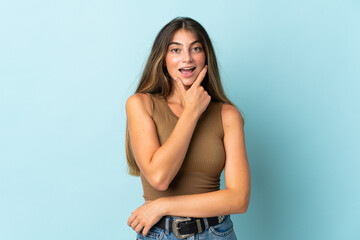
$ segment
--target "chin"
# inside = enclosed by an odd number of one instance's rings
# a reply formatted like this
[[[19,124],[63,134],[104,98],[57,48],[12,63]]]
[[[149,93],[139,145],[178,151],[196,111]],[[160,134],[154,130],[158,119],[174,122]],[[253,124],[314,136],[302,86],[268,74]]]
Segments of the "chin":
[[[195,79],[181,79],[181,80],[183,84],[183,85],[188,86],[190,87],[195,81]]]

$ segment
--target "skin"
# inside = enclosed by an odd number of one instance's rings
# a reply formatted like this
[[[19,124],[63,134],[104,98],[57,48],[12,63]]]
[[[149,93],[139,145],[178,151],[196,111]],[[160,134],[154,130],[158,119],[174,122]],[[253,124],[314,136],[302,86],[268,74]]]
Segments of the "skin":
[[[181,29],[176,32],[171,42],[175,42],[178,44],[170,44],[165,60],[168,71],[172,79],[173,86],[172,91],[167,100],[169,107],[179,118],[174,130],[164,144],[160,146],[155,125],[151,117],[152,113],[149,99],[146,94],[137,93],[128,98],[126,108],[129,132],[133,153],[140,170],[152,186],[161,191],[166,190],[182,165],[193,133],[198,119],[205,110],[212,99],[201,85],[207,71],[206,58],[201,45],[191,32]],[[144,204],[133,211],[128,219],[128,225],[139,234],[142,229],[142,234],[146,236],[151,227],[165,215],[196,217],[206,217],[242,213],[247,212],[250,196],[250,174],[246,151],[242,117],[236,107],[228,104],[223,104],[221,111],[222,122],[224,131],[224,145],[226,156],[225,169],[225,189],[207,193],[179,196],[163,197]],[[178,69],[186,66],[196,66],[194,74],[190,77],[184,77]]]

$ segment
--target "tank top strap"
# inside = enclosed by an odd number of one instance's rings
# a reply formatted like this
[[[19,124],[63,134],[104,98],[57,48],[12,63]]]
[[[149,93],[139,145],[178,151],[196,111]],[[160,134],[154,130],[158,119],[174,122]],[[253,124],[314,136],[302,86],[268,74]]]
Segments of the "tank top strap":
[[[145,93],[149,96],[151,108],[151,115],[153,118],[154,112],[154,102],[152,94],[148,93]]]
[[[147,93],[150,97],[152,112],[152,117],[155,118],[163,118],[163,120],[169,120],[174,121],[172,120],[177,120],[177,118],[173,112],[170,109],[164,97],[157,93],[153,94],[151,93]]]

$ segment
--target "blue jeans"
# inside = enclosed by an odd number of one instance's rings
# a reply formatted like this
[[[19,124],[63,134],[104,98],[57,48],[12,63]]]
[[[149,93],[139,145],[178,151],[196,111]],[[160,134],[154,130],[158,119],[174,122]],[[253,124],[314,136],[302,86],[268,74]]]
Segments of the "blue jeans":
[[[220,223],[216,225],[212,226],[208,228],[204,231],[200,233],[190,237],[186,238],[186,240],[237,240],[235,233],[233,229],[233,223],[231,220],[229,215],[226,215],[224,220]],[[145,237],[141,234],[137,234],[137,240],[178,240],[173,233],[168,231],[168,229],[164,230],[155,226],[150,229],[148,233]],[[170,218],[174,219],[173,217]]]

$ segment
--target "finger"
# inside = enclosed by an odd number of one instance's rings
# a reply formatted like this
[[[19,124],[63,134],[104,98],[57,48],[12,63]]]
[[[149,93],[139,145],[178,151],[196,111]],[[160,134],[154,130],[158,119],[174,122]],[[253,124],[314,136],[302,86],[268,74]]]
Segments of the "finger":
[[[135,220],[131,223],[131,227],[134,231],[135,229],[138,225],[139,224],[139,220],[135,219],[137,220]]]
[[[140,233],[143,228],[144,228],[143,224],[139,223],[134,230],[138,233]]]
[[[131,227],[131,224],[134,220],[136,217],[135,215],[131,215],[128,219],[127,223],[129,227],[130,225]]]
[[[207,72],[207,67],[208,69],[207,65],[205,65],[199,74],[197,78],[193,84],[192,87],[195,85],[197,87],[201,85],[201,83],[203,80]]]
[[[145,226],[143,229],[142,233],[144,237],[149,233],[147,232],[151,229],[150,228],[149,226]]]

